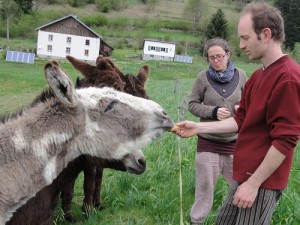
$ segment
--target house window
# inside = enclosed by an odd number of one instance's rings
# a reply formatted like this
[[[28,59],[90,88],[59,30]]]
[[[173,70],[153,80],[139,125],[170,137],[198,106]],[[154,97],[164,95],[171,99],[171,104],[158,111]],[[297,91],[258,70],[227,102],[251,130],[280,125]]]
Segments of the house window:
[[[66,54],[70,54],[71,48],[70,47],[66,47]]]
[[[149,55],[150,58],[154,58],[154,55]]]
[[[53,35],[48,35],[48,41],[53,41]]]
[[[85,45],[89,46],[90,44],[90,40],[86,39],[85,44]]]
[[[48,45],[47,47],[47,51],[50,52],[52,52],[52,45]]]
[[[71,37],[67,37],[67,43],[70,44],[71,42]]]
[[[162,46],[161,51],[164,52],[168,53],[168,48],[163,48]]]
[[[84,50],[84,54],[85,56],[89,56],[89,50]]]
[[[161,48],[160,47],[156,47],[155,51],[156,50],[158,52],[162,51],[161,50]]]

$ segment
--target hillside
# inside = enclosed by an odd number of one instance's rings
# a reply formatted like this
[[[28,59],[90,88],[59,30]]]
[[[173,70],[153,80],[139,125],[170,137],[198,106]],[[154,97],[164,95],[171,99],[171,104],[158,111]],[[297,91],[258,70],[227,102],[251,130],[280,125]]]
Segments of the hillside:
[[[132,0],[128,2],[128,6],[120,11],[111,11],[105,14],[108,18],[117,18],[121,17],[134,18],[143,18],[147,17],[152,18],[184,19],[185,19],[184,11],[189,1],[180,0],[159,0],[155,6],[153,10],[148,10],[146,5],[137,0]],[[223,0],[203,0],[203,4],[205,8],[205,12],[203,15],[203,20],[208,19],[212,14],[216,12],[218,8],[222,8],[225,14],[232,20],[237,20],[238,16],[238,13],[234,4],[229,5]],[[83,7],[79,8],[75,8],[65,4],[57,4],[49,5],[41,4],[38,8],[39,11],[64,11],[75,14],[79,16],[85,16],[90,15],[94,13],[100,13],[95,4],[89,4]]]
[[[235,43],[235,29],[238,17],[238,13],[234,4],[229,5],[223,0],[203,0],[203,12],[196,33],[192,31],[192,20],[191,22],[183,12],[189,1],[179,0],[159,0],[154,9],[150,9],[144,4],[137,0],[127,0],[127,7],[119,11],[110,11],[104,14],[98,11],[96,4],[89,4],[83,7],[75,8],[67,4],[56,4],[48,5],[40,3],[35,7],[32,18],[29,16],[24,16],[18,20],[16,19],[11,21],[10,36],[11,38],[10,43],[11,49],[23,49],[35,50],[36,34],[35,28],[59,18],[71,14],[77,15],[79,19],[85,22],[86,18],[95,17],[101,15],[107,19],[106,25],[101,26],[91,25],[91,28],[104,37],[105,41],[116,49],[130,49],[137,50],[141,48],[143,39],[150,38],[177,42],[180,47],[190,54],[198,53],[201,46],[201,40],[206,27],[210,20],[212,15],[221,7],[228,20],[230,32],[232,35],[232,42]],[[0,29],[0,47],[7,45],[6,44],[5,22],[0,20],[3,25]]]

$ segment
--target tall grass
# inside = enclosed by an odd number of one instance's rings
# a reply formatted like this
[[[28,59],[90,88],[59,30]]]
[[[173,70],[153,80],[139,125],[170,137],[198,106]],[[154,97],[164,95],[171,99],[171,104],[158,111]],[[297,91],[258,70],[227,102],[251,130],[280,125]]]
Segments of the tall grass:
[[[139,176],[109,169],[105,169],[101,196],[106,209],[100,211],[94,210],[86,219],[86,215],[82,214],[81,207],[83,196],[83,178],[82,173],[76,181],[75,195],[73,201],[73,212],[78,220],[77,225],[168,225],[179,224],[180,218],[179,172],[181,168],[182,180],[182,204],[184,225],[189,223],[189,212],[194,200],[194,193],[195,183],[194,178],[196,138],[178,140],[176,136],[167,132],[161,139],[157,140],[144,149],[147,162],[147,169],[145,173]],[[137,74],[138,69],[144,64],[149,64],[151,73],[147,85],[147,91],[151,99],[162,105],[174,121],[178,120],[178,109],[183,99],[189,96],[197,73],[206,66],[206,62],[200,60],[192,64],[135,61],[135,62],[121,60],[121,53],[116,65],[125,73]],[[37,62],[33,65],[5,62],[0,59],[0,113],[7,113],[24,104],[31,101],[36,94],[46,87],[43,72],[44,61]],[[289,186],[276,208],[273,218],[272,225],[295,225],[300,224],[300,192],[299,187],[300,173],[299,145],[294,157]],[[225,196],[228,189],[222,177],[218,183],[215,191],[214,206],[204,225],[213,225],[215,215]],[[80,74],[71,67],[71,65],[62,61],[62,66],[74,81]],[[68,225],[62,219],[62,211],[58,204],[55,219],[55,225]],[[238,66],[250,73],[259,65],[238,63]],[[198,119],[186,111],[185,118],[196,121]],[[181,163],[178,158],[179,146],[181,151]]]

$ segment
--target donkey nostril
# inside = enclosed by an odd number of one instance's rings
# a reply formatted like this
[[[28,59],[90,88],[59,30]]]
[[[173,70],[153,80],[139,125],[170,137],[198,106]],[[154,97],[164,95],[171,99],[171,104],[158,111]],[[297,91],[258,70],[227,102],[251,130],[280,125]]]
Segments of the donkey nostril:
[[[138,165],[144,168],[145,166],[146,168],[146,161],[143,159],[139,159],[138,161]]]

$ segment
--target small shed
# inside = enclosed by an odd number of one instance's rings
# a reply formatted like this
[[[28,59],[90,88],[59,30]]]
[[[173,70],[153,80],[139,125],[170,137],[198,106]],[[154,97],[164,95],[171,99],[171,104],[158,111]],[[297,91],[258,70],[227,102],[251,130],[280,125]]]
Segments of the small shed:
[[[152,60],[169,61],[173,61],[175,56],[176,44],[176,43],[150,39],[145,39],[143,44],[143,48],[142,59],[145,60]]]
[[[35,29],[38,31],[37,46],[37,56],[44,58],[64,58],[68,55],[71,55],[79,59],[87,61],[95,61],[98,55],[109,56],[112,54],[113,48],[106,43],[103,38],[77,18],[76,16],[72,15],[67,16],[51,22]]]

